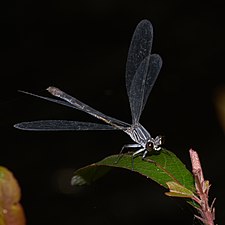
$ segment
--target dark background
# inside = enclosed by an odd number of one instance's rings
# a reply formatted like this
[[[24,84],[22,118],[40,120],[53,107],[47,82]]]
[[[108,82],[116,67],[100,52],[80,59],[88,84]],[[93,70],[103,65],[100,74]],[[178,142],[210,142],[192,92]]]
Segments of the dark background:
[[[224,167],[225,149],[224,134],[216,114],[215,101],[217,90],[225,85],[224,67],[225,39],[224,6],[218,2],[199,4],[189,1],[105,1],[29,1],[24,0],[11,2],[1,7],[1,81],[0,96],[1,106],[1,156],[0,164],[13,171],[22,188],[22,201],[29,225],[50,224],[58,225],[81,224],[180,224],[193,224],[193,212],[187,204],[164,196],[165,189],[141,176],[122,170],[114,170],[107,176],[90,186],[83,188],[74,188],[70,186],[70,180],[74,170],[99,160],[108,155],[118,153],[123,145],[130,142],[129,137],[119,131],[97,132],[27,132],[14,129],[12,125],[18,122],[42,119],[59,119],[97,121],[82,113],[71,109],[18,93],[18,89],[48,96],[45,90],[50,84],[58,87],[106,114],[128,122],[131,120],[125,85],[125,66],[128,49],[132,34],[138,22],[145,18],[152,22],[154,29],[154,37],[153,52],[161,54],[164,63],[159,77],[153,89],[140,122],[155,136],[160,133],[166,136],[166,147],[171,150],[191,169],[188,151],[191,147],[199,152],[206,177],[212,183],[211,196],[217,198],[216,204],[217,222],[221,225],[224,218]]]

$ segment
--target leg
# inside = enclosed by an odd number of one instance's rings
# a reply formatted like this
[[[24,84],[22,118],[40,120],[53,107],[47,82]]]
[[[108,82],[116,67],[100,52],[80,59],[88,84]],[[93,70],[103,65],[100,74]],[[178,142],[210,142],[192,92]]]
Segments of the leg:
[[[143,161],[148,161],[146,162],[154,163],[156,166],[156,162],[154,160],[148,159],[145,158],[148,151],[146,150],[143,155],[142,158]]]
[[[156,162],[150,159],[147,159],[145,158],[148,152],[149,151],[144,148],[142,148],[133,153],[132,158],[132,171],[134,167],[134,158],[139,155],[139,154],[143,152],[142,159],[144,161],[151,162],[149,163],[154,163],[156,166]]]
[[[116,159],[115,164],[118,163],[118,162],[122,156],[123,150],[126,148],[139,148],[142,146],[139,144],[128,144],[124,145],[119,153],[117,160]]]
[[[139,144],[127,144],[123,146],[119,154],[123,154],[122,153],[125,148],[139,148],[142,146]]]
[[[145,157],[148,151],[144,148],[142,148],[133,153],[132,158],[132,171],[134,168],[134,158],[144,151],[143,155],[142,160],[144,156]]]

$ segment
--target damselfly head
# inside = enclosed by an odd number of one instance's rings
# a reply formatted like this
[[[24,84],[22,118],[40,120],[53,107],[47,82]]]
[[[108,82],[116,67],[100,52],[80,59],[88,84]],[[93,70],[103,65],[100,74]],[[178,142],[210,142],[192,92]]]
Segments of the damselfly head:
[[[164,142],[164,136],[158,135],[160,136],[158,136],[155,138],[150,138],[152,139],[148,141],[146,147],[146,149],[149,151],[153,151],[151,150],[156,151],[160,151],[162,148],[162,146]]]

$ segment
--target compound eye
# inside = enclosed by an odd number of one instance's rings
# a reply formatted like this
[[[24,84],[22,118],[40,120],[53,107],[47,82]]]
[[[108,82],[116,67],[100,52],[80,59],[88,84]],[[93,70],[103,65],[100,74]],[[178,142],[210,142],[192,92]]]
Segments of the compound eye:
[[[146,149],[149,151],[152,151],[153,149],[153,143],[150,141],[148,141],[146,145]]]

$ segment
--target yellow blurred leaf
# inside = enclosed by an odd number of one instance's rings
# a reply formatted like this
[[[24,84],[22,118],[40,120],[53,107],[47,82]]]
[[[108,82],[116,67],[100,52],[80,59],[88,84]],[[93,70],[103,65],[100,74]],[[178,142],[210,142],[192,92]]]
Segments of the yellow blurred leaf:
[[[219,121],[225,133],[225,87],[221,88],[218,88],[218,89],[215,94],[214,100],[216,108]]]
[[[19,202],[21,197],[21,193],[20,188],[17,181],[9,170],[4,167],[0,167],[0,225],[25,225],[25,217],[23,209],[20,203]]]

